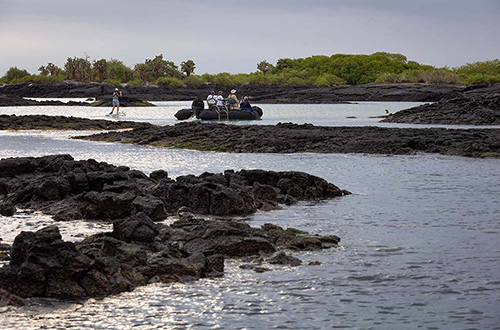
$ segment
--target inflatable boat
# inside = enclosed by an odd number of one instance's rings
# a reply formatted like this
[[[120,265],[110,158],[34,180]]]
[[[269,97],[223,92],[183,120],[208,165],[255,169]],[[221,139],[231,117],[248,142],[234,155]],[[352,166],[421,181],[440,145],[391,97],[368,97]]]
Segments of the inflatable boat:
[[[194,116],[198,119],[205,120],[257,120],[261,118],[263,114],[262,108],[255,106],[251,106],[254,112],[252,113],[240,110],[230,110],[228,111],[224,108],[220,109],[214,106],[209,109],[204,109],[204,104],[194,100],[191,109],[182,109],[177,112],[174,116],[179,120],[185,120],[190,118]]]
[[[211,109],[202,111],[199,116],[199,119],[204,120],[257,120],[261,118],[263,113],[261,108],[254,106],[251,108],[255,111],[252,113],[248,112],[239,110],[233,110],[227,111],[223,110],[219,110],[213,107]]]

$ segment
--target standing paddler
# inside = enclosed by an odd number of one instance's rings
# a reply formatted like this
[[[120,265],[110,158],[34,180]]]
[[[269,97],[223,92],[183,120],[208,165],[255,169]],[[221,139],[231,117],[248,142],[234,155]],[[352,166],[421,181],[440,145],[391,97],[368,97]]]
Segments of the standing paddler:
[[[119,98],[123,96],[122,92],[117,89],[116,87],[113,93],[113,98],[112,103],[113,107],[111,113],[110,111],[110,115],[112,115],[116,106],[117,109],[117,111],[116,115],[118,118],[119,114],[119,106],[120,108],[119,102]]]

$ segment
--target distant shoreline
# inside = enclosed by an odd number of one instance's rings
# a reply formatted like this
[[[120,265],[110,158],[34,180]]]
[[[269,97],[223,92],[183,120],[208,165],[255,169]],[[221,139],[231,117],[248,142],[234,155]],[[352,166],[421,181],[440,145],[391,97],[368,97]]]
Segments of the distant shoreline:
[[[248,95],[254,103],[283,104],[294,104],[345,103],[351,101],[434,102],[455,97],[465,90],[476,87],[470,86],[442,84],[424,84],[412,83],[410,84],[377,84],[355,85],[341,85],[333,87],[299,86],[273,85],[250,85],[230,86],[208,85],[197,87],[182,87],[176,88],[151,85],[139,86],[123,86],[119,88],[125,96],[132,97],[146,101],[190,101],[196,98],[205,99],[211,90],[222,90],[224,94],[228,94],[231,89],[236,89],[238,96]],[[70,81],[59,83],[46,84],[26,83],[14,84],[0,86],[0,95],[27,97],[54,98],[82,98],[108,96],[112,94],[115,86],[96,83],[81,83]]]

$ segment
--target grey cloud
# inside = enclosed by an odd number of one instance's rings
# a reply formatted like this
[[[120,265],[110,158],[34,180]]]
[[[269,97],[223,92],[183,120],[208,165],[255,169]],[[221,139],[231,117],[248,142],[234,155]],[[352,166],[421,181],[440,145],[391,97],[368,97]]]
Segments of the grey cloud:
[[[128,0],[96,0],[78,1],[56,0],[0,0],[0,46],[5,49],[0,54],[0,76],[11,66],[25,67],[33,73],[42,64],[52,61],[62,65],[67,56],[82,56],[85,51],[95,58],[119,58],[130,66],[160,53],[177,63],[191,57],[197,64],[197,73],[210,72],[253,72],[257,62],[264,59],[274,62],[281,57],[302,57],[316,54],[351,53],[371,53],[377,51],[389,51],[402,53],[414,60],[440,66],[454,66],[468,62],[496,58],[500,52],[500,44],[493,42],[500,28],[500,1],[494,0],[422,0],[416,1],[394,0],[312,0],[306,1],[284,0],[260,0],[246,1],[232,0],[192,1]]]

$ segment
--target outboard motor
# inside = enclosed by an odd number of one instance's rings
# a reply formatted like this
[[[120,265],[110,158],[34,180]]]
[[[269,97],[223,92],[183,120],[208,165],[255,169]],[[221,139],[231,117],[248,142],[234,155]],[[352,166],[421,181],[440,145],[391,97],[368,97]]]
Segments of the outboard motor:
[[[198,120],[200,115],[204,110],[204,101],[198,98],[197,97],[192,103],[191,107],[194,115]]]

